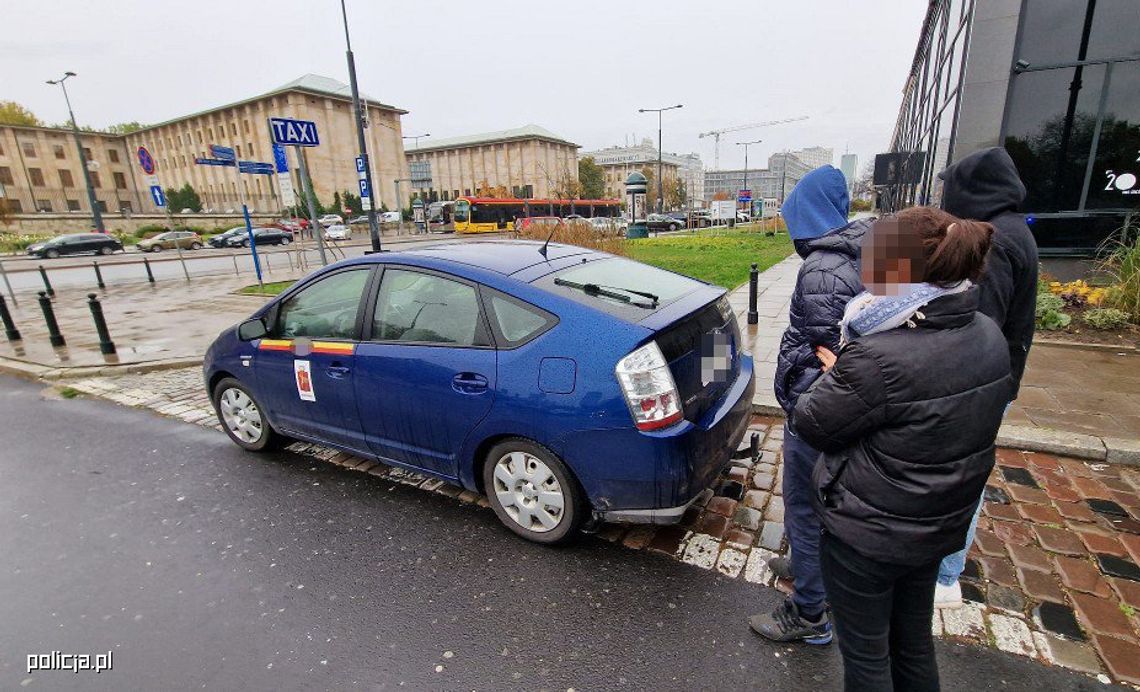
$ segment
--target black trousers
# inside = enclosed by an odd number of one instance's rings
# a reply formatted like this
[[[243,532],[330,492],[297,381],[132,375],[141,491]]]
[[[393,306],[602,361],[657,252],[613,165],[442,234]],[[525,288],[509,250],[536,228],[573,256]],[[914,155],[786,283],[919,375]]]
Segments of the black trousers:
[[[940,562],[939,558],[918,567],[889,564],[865,557],[835,537],[825,533],[821,541],[821,568],[844,666],[844,686],[847,691],[870,692],[897,690],[906,691],[939,691],[939,679],[931,629],[934,589]]]

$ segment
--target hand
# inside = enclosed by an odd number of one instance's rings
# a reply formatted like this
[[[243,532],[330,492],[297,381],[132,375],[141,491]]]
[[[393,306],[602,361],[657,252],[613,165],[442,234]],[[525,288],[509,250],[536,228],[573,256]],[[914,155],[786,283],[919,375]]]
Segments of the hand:
[[[817,346],[815,352],[822,364],[821,368],[823,372],[827,372],[833,367],[837,360],[837,356],[829,349],[823,346]]]

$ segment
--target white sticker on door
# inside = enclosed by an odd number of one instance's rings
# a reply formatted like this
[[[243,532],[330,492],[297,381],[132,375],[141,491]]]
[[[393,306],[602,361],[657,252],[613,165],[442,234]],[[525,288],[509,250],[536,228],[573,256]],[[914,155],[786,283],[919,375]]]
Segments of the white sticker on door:
[[[311,363],[307,360],[294,360],[294,367],[296,384],[299,398],[305,401],[316,401],[311,372]]]

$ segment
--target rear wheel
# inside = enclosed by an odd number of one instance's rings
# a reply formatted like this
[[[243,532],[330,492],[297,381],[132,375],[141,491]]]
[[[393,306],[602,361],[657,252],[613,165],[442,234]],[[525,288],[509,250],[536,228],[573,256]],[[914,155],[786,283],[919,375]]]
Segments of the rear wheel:
[[[55,249],[49,249],[44,252],[44,257],[50,259],[54,259],[59,257],[60,255],[59,251]]]
[[[518,535],[531,541],[546,544],[564,543],[574,537],[586,513],[580,488],[563,463],[549,450],[529,440],[518,438],[512,438],[496,444],[489,452],[483,470],[484,487],[491,506],[502,523]]]
[[[192,250],[198,250],[202,248],[202,244],[197,242],[193,242],[190,246],[191,251]]]
[[[236,379],[227,377],[216,385],[213,392],[213,402],[219,419],[224,429],[234,442],[248,451],[258,452],[277,447],[284,440],[270,425],[263,410],[249,390]]]
[[[282,245],[287,245],[291,243],[291,238],[287,237],[282,237],[280,243]]]
[[[153,253],[158,253],[162,251],[162,249],[163,249],[161,245],[156,244],[151,247],[150,251]]]

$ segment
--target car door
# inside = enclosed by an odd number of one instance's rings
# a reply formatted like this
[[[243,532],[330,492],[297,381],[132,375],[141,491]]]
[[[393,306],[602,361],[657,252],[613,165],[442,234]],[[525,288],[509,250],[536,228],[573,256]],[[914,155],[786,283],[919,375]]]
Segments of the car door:
[[[357,349],[356,401],[366,440],[376,455],[452,478],[458,475],[458,454],[468,433],[488,414],[494,400],[496,384],[496,358],[475,284],[448,274],[395,265],[387,267],[380,276],[378,289],[364,326],[364,339]]]
[[[329,273],[309,282],[283,300],[275,309],[269,336],[261,340],[253,360],[258,394],[269,411],[270,419],[282,432],[328,442],[361,452],[367,452],[355,401],[356,356],[361,318],[373,272],[371,266],[353,266]]]

